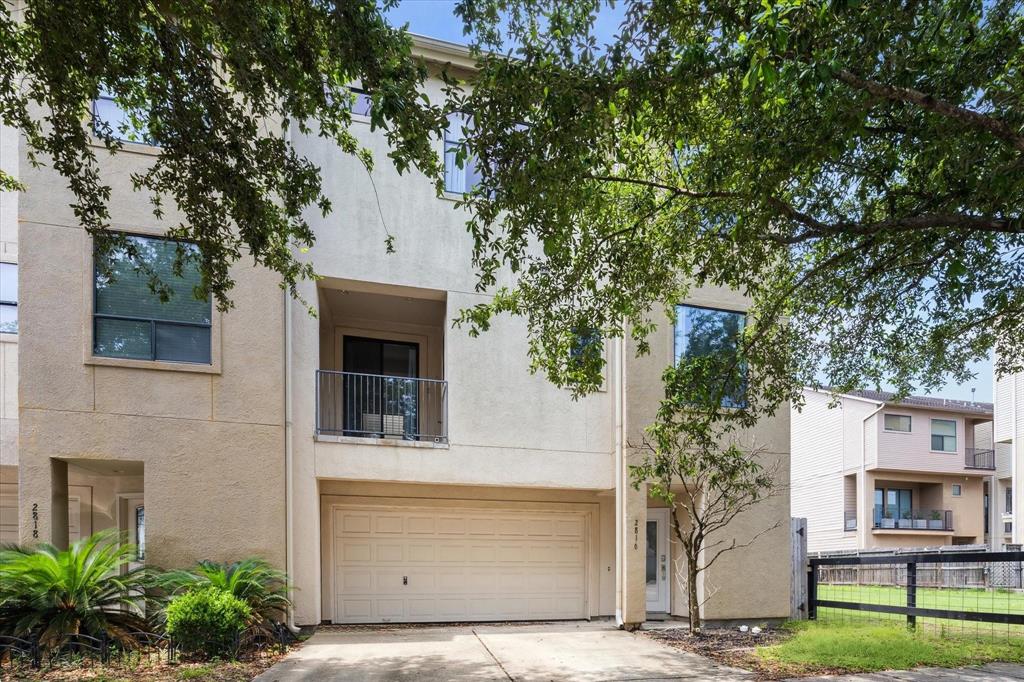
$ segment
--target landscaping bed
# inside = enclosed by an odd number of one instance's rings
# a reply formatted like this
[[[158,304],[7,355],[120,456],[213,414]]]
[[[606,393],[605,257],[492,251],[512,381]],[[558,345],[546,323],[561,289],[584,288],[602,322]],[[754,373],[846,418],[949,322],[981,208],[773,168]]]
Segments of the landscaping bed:
[[[105,664],[88,660],[65,664],[61,664],[39,670],[32,669],[29,665],[17,665],[0,669],[0,679],[55,682],[71,682],[81,680],[97,682],[177,682],[187,680],[200,680],[214,682],[248,682],[278,662],[286,653],[274,652],[248,660],[232,661],[185,662],[169,663],[165,661],[149,660],[129,662],[112,661]]]
[[[800,622],[773,629],[766,629],[758,634],[727,630],[711,630],[694,637],[684,628],[644,631],[646,636],[674,647],[708,657],[722,664],[755,672],[760,679],[775,680],[796,677],[874,672],[885,670],[900,670],[931,666],[951,668],[982,664],[995,661],[1024,662],[1024,642],[1016,637],[984,638],[941,635],[933,632],[914,633],[898,625],[831,624],[812,622]]]

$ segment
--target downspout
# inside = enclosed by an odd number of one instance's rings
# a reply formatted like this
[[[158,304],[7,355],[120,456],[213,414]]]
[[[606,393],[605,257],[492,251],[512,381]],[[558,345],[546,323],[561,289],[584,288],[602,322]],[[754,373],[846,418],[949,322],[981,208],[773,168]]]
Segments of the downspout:
[[[292,304],[290,292],[286,288],[283,292],[284,300],[284,334],[285,370],[284,374],[285,408],[285,493],[286,515],[286,563],[285,570],[288,581],[287,592],[289,603],[293,604],[294,590],[293,570],[294,566],[293,513],[292,495],[293,483],[293,448],[292,361]],[[299,630],[294,623],[294,606],[290,605],[287,611],[286,625],[293,634],[297,634]],[[285,131],[286,144],[291,145],[291,125]]]
[[[877,405],[875,410],[862,419],[862,435],[860,478],[861,485],[866,485],[866,449],[867,445],[866,430],[867,422],[884,409],[886,403],[882,402]],[[860,549],[865,549],[867,537],[868,525],[864,523],[864,528],[857,532],[861,536]],[[866,496],[867,490],[859,491],[861,496]],[[858,525],[861,521],[858,517]]]
[[[622,610],[624,593],[623,535],[625,531],[625,496],[626,492],[623,488],[623,469],[624,465],[623,440],[623,394],[624,390],[623,369],[624,338],[616,338],[614,371],[615,379],[615,397],[614,401],[615,421],[615,448],[614,452],[615,470],[615,518],[616,529],[615,558],[616,573],[615,577],[616,591],[616,626],[621,627],[624,623]]]

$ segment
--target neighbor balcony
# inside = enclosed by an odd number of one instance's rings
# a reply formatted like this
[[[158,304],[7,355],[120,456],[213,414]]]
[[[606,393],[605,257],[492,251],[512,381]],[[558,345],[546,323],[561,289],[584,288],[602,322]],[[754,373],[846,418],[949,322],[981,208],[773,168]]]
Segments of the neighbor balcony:
[[[965,448],[965,468],[970,469],[995,471],[996,467],[996,454],[994,449]]]
[[[952,511],[947,510],[914,509],[897,511],[889,509],[884,509],[880,506],[875,506],[874,511],[872,528],[876,530],[911,530],[942,531],[949,532],[953,530]]]
[[[328,370],[317,370],[316,385],[316,432],[318,436],[330,436],[381,439],[393,441],[447,443],[447,382],[443,380]]]

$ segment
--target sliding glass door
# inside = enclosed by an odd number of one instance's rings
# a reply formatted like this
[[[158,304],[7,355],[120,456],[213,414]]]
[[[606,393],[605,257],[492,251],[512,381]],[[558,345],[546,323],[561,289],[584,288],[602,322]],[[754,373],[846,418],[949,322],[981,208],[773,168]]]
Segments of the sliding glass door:
[[[418,386],[415,380],[419,373],[418,360],[419,344],[346,336],[343,341],[345,434],[373,437],[411,437],[418,432]]]

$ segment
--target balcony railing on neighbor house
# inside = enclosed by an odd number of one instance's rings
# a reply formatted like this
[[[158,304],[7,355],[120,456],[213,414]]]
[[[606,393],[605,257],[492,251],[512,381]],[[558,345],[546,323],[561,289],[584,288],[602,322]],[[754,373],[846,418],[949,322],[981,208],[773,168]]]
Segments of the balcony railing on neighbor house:
[[[894,511],[896,510],[884,510],[881,506],[875,505],[872,528],[886,530],[922,530],[953,531],[952,510],[937,510],[917,509]]]
[[[965,455],[965,467],[969,469],[996,470],[995,455],[995,449],[990,449],[966,448]]]
[[[321,435],[347,436],[447,443],[447,381],[439,380],[367,374],[317,369],[317,407],[316,432]]]

